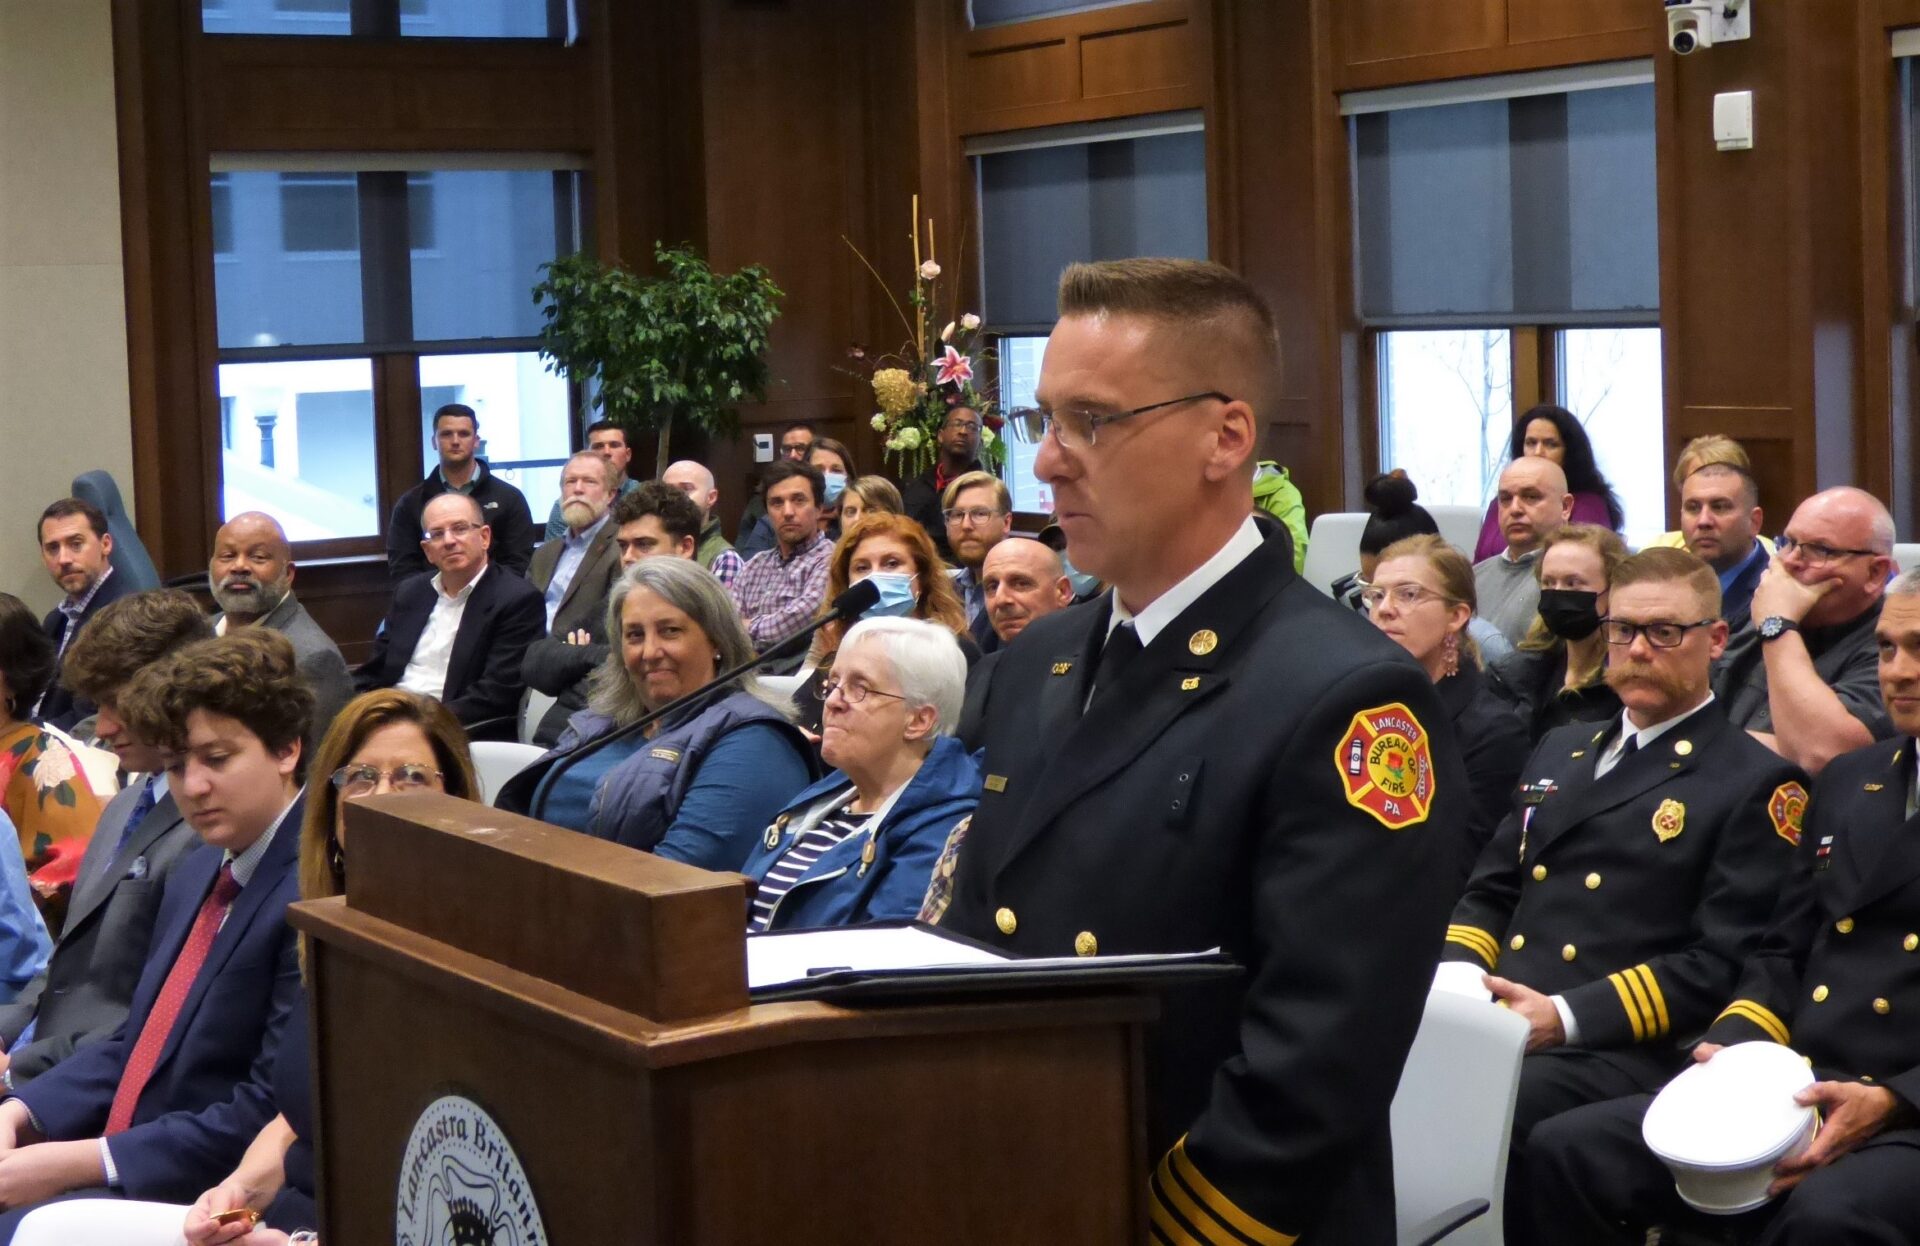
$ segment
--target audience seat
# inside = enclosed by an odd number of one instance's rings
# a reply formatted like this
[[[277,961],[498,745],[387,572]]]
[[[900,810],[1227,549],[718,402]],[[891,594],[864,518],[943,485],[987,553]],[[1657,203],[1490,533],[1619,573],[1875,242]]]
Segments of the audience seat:
[[[523,701],[520,718],[518,739],[523,744],[533,744],[535,734],[547,714],[556,703],[556,698],[529,688]]]
[[[545,754],[547,750],[535,745],[509,741],[473,741],[470,746],[471,756],[481,791],[479,800],[490,805],[494,797],[508,781],[533,762]]]
[[[1528,1025],[1520,1016],[1491,1002],[1444,990],[1430,991],[1422,1021],[1391,1107],[1398,1241],[1403,1246],[1445,1241],[1451,1246],[1501,1246],[1503,1239],[1502,1205],[1506,1158]],[[1471,1210],[1484,1202],[1484,1211],[1475,1216]]]
[[[1433,505],[1424,507],[1435,521],[1441,537],[1471,559],[1477,544],[1485,513],[1484,508],[1454,505]]]
[[[1893,556],[1899,571],[1903,572],[1911,570],[1920,565],[1920,543],[1896,543],[1893,548]]]
[[[775,675],[760,675],[757,682],[778,698],[791,698],[805,680],[805,676],[799,673]]]
[[[117,485],[109,471],[95,469],[75,477],[71,484],[71,496],[92,504],[105,514],[113,544],[110,560],[116,575],[127,577],[139,592],[161,587],[161,579],[135,528],[133,519],[127,512]]]
[[[1327,512],[1313,519],[1302,576],[1320,591],[1331,594],[1331,584],[1358,569],[1358,543],[1369,517],[1366,512]]]

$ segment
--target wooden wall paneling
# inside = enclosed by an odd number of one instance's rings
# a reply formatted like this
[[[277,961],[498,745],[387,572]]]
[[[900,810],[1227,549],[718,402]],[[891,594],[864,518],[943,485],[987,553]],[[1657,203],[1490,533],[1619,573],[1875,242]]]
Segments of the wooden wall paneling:
[[[1437,4],[1429,0],[1342,0],[1328,13],[1335,18],[1336,54],[1344,65],[1353,65],[1499,47],[1505,42],[1508,0],[1455,0]]]
[[[1661,53],[1665,46],[1664,19],[1657,33],[1651,28],[1610,31],[1592,34],[1504,43],[1459,51],[1410,55],[1399,58],[1349,63],[1335,62],[1335,90],[1349,91],[1642,58]]]
[[[205,66],[197,84],[205,103],[208,148],[217,151],[438,151],[459,150],[586,151],[593,143],[592,73],[587,43],[569,48],[557,44],[484,40],[367,40],[226,36],[199,40]]]
[[[112,11],[120,169],[136,519],[141,536],[163,577],[203,569],[210,551],[210,519],[218,510],[217,446],[212,435],[218,403],[213,363],[212,268],[206,149],[198,139],[196,102],[191,91],[200,14],[193,0],[115,0]]]
[[[1656,32],[1664,39],[1665,25],[1660,6],[1640,0],[1583,0],[1575,5],[1562,0],[1507,0],[1506,36],[1509,43],[1516,44],[1578,38],[1626,32]]]
[[[959,48],[951,97],[958,113],[958,136],[1205,107],[1212,61],[1206,0],[1144,0],[1138,3],[975,31],[964,29],[964,12],[958,3],[946,7]]]
[[[1860,485],[1886,500],[1903,540],[1920,530],[1920,499],[1913,484],[1920,467],[1920,439],[1914,437],[1916,341],[1906,286],[1910,264],[1906,190],[1913,173],[1904,142],[1906,131],[1896,69],[1889,55],[1889,31],[1920,20],[1920,0],[1882,0],[1861,24],[1857,45],[1859,88],[1862,268],[1862,425],[1881,425],[1883,434],[1863,436]]]
[[[592,185],[595,236],[589,241],[604,262],[620,261],[643,270],[650,267],[656,240],[705,247],[705,149],[699,138],[703,124],[697,15],[687,5],[631,5],[609,0],[595,0],[589,16],[591,67],[590,104],[593,122]]]

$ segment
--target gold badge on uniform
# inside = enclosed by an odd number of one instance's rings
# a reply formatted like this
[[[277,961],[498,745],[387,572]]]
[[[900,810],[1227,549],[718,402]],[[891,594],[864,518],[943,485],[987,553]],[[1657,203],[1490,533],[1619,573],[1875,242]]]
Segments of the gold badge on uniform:
[[[1073,667],[1073,663],[1069,661],[1055,662],[1050,669],[1053,676],[1063,676],[1069,673]]]
[[[1656,811],[1651,821],[1652,827],[1660,842],[1667,842],[1681,834],[1684,829],[1685,807],[1681,802],[1671,799],[1665,799]]]
[[[1197,656],[1205,656],[1214,651],[1218,645],[1218,635],[1210,629],[1203,628],[1193,633],[1189,639],[1188,646],[1191,653]]]
[[[1424,820],[1434,796],[1435,779],[1428,735],[1410,709],[1400,702],[1361,711],[1354,716],[1335,749],[1334,760],[1349,803],[1371,815],[1390,830],[1398,830]]]
[[[1693,750],[1693,746],[1690,740],[1682,739],[1675,743],[1674,748],[1674,752],[1678,755],[1684,757],[1690,755]]]
[[[1201,680],[1197,677],[1187,677],[1182,680],[1180,687],[1182,691],[1192,691],[1197,689],[1200,685]]]
[[[1007,784],[1006,776],[990,774],[985,777],[984,784],[985,790],[997,793],[1005,791]]]
[[[1807,790],[1796,780],[1778,786],[1769,797],[1768,812],[1775,833],[1795,847],[1800,844],[1803,816],[1808,797]]]

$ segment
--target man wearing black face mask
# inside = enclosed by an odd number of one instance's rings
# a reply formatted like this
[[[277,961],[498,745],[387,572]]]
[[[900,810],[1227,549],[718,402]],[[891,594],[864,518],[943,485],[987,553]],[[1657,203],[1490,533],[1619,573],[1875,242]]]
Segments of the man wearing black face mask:
[[[1656,1090],[1686,1059],[1678,1043],[1704,1030],[1732,990],[1740,965],[1761,935],[1798,840],[1808,776],[1730,724],[1709,687],[1710,664],[1726,647],[1718,579],[1708,564],[1681,550],[1658,547],[1627,558],[1613,570],[1605,619],[1596,635],[1607,651],[1606,678],[1625,710],[1606,723],[1574,723],[1547,734],[1522,771],[1517,803],[1483,851],[1452,920],[1443,957],[1482,970],[1484,986],[1531,1025],[1514,1118],[1506,1187],[1506,1241],[1517,1244],[1551,1240],[1546,1226],[1533,1225],[1527,1191],[1527,1144],[1535,1125],[1582,1104]]]

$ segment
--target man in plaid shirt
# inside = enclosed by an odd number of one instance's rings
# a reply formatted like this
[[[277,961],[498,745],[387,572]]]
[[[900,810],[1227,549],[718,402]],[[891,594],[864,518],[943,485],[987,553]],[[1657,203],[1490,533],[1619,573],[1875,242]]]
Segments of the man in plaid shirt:
[[[819,470],[808,463],[780,460],[768,466],[763,487],[768,515],[774,525],[778,545],[749,559],[728,588],[745,621],[756,649],[762,652],[800,630],[815,617],[825,597],[832,544],[820,529],[819,516],[824,494],[824,480]]]

